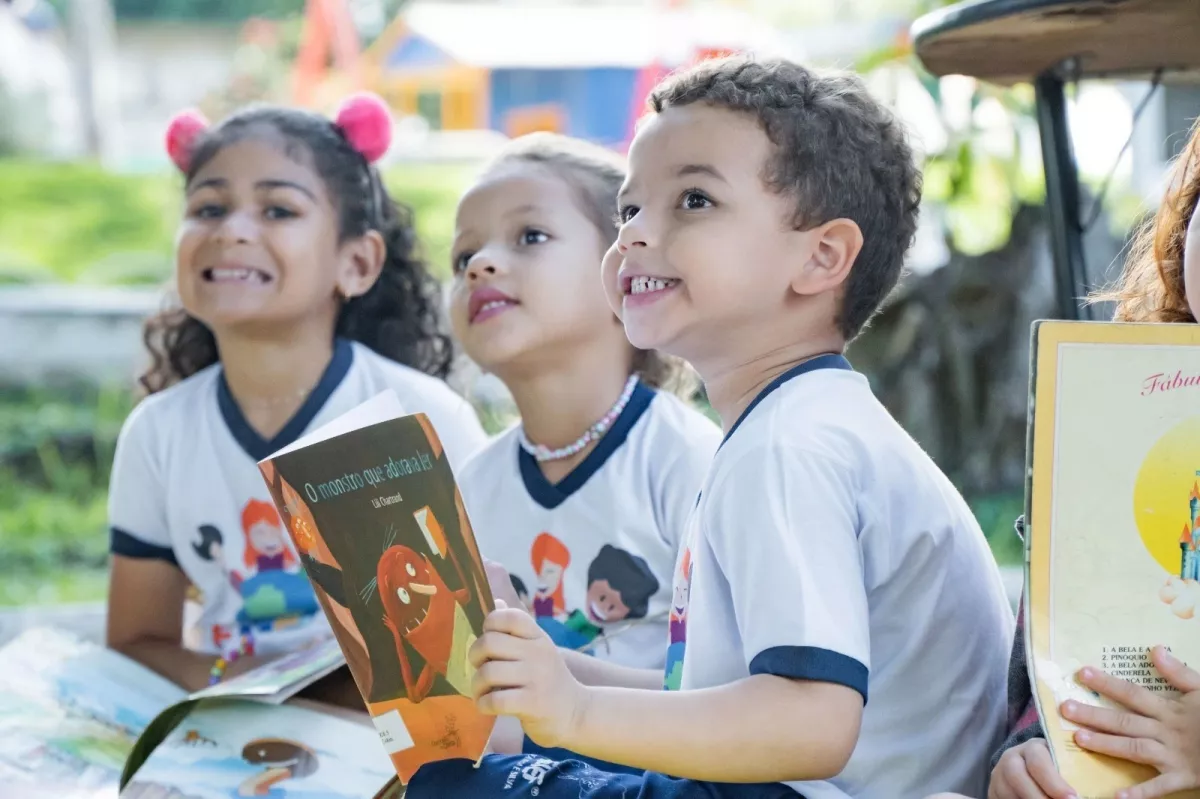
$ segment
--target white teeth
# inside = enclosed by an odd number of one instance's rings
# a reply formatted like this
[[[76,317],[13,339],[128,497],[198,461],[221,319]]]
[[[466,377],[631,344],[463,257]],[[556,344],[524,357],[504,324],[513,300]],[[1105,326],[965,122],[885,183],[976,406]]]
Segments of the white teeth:
[[[629,293],[633,295],[664,290],[676,284],[679,280],[639,276],[632,279]]]
[[[491,301],[480,307],[478,313],[480,313],[498,308],[504,307],[510,304],[508,301],[502,301],[499,300],[495,301]]]
[[[211,279],[218,282],[244,282],[267,283],[267,274],[255,269],[243,268],[214,268],[209,271]]]

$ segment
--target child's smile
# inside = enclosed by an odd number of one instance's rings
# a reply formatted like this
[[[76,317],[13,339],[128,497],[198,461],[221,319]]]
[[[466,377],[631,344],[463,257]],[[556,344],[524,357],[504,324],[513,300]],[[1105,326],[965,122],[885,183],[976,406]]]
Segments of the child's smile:
[[[336,310],[337,215],[312,168],[290,157],[264,134],[264,139],[250,138],[227,146],[201,168],[188,186],[187,213],[178,238],[177,257],[178,282],[181,299],[190,313],[211,326],[222,327],[247,323],[286,322],[312,318],[318,306],[332,317]]]
[[[699,105],[670,108],[649,118],[640,128],[629,150],[629,174],[618,198],[617,221],[621,225],[617,241],[603,261],[603,278],[612,308],[621,317],[631,343],[643,349],[659,349],[689,360],[698,367],[711,356],[712,342],[731,347],[744,328],[759,329],[764,317],[780,311],[788,300],[788,265],[804,258],[806,243],[787,223],[791,200],[768,188],[762,176],[771,154],[771,142],[755,121],[733,112]]]
[[[264,270],[252,267],[237,265],[228,265],[208,268],[202,271],[202,279],[209,283],[249,285],[265,285],[273,280],[273,276]]]
[[[661,299],[674,289],[682,282],[678,279],[629,274],[622,270],[621,278],[622,288],[624,293],[623,302],[624,307],[637,307],[647,305]]]

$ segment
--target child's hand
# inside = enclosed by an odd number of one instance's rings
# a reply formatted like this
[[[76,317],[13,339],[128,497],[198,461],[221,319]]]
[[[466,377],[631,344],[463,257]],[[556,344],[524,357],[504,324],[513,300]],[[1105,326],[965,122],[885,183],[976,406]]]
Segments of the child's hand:
[[[1124,706],[1125,711],[1094,707],[1075,702],[1064,703],[1062,711],[1064,717],[1086,729],[1076,731],[1075,739],[1079,746],[1087,750],[1154,767],[1159,773],[1158,777],[1117,794],[1118,799],[1151,799],[1200,786],[1200,674],[1169,654],[1164,647],[1156,647],[1151,656],[1155,666],[1166,680],[1182,694],[1176,698],[1168,698],[1094,668],[1085,668],[1080,673],[1080,679],[1086,686]]]
[[[581,723],[588,696],[586,689],[571,674],[557,648],[531,615],[519,609],[505,607],[500,602],[500,607],[485,618],[482,635],[472,646],[468,655],[471,664],[477,668],[473,683],[473,692],[479,709],[486,714],[512,716],[519,719],[526,734],[542,747],[565,746]]]
[[[988,799],[1074,799],[1076,794],[1059,774],[1054,764],[1047,744],[1044,739],[1035,738],[1008,750],[1002,755],[992,773],[988,795]]]

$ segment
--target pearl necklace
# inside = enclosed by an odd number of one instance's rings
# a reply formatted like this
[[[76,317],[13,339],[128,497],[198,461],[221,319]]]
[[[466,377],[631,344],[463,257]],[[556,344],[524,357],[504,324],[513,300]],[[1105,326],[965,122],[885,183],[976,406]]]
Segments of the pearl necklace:
[[[593,441],[601,437],[611,426],[627,405],[638,382],[637,375],[631,375],[617,401],[601,419],[592,425],[575,441],[563,447],[553,449],[531,442],[526,435],[523,426],[520,432],[520,446],[539,462],[559,460],[573,456]]]

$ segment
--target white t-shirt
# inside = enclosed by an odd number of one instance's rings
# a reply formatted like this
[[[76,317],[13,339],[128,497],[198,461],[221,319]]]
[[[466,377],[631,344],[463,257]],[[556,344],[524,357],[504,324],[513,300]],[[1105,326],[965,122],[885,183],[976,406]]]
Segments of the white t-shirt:
[[[285,652],[330,630],[278,516],[256,462],[383,391],[393,389],[407,410],[429,415],[452,464],[462,464],[488,440],[471,406],[440,380],[380,356],[361,344],[338,340],[329,367],[303,405],[273,440],[266,441],[247,423],[230,392],[218,363],[141,402],[127,418],[118,440],[110,485],[109,514],[112,553],[128,557],[164,560],[179,567],[204,596],[198,627],[199,648],[206,652]]]
[[[458,480],[482,555],[503,565],[512,573],[514,587],[556,644],[626,665],[661,669],[673,570],[685,523],[721,435],[715,424],[674,396],[638,384],[625,408],[594,449],[567,477],[555,484],[545,479],[535,459],[520,447],[517,426],[498,436],[468,464]]]
[[[990,755],[1003,738],[1006,710],[1006,670],[1014,622],[995,561],[970,510],[951,483],[874,397],[866,380],[840,356],[826,355],[799,365],[763,391],[725,438],[703,487],[677,567],[667,672],[667,686],[695,689],[727,684],[757,673],[836,683],[855,689],[867,699],[857,746],[845,770],[831,781],[789,784],[809,799],[908,799],[946,790],[977,797],[983,794]],[[779,719],[779,724],[821,725],[820,718]]]

